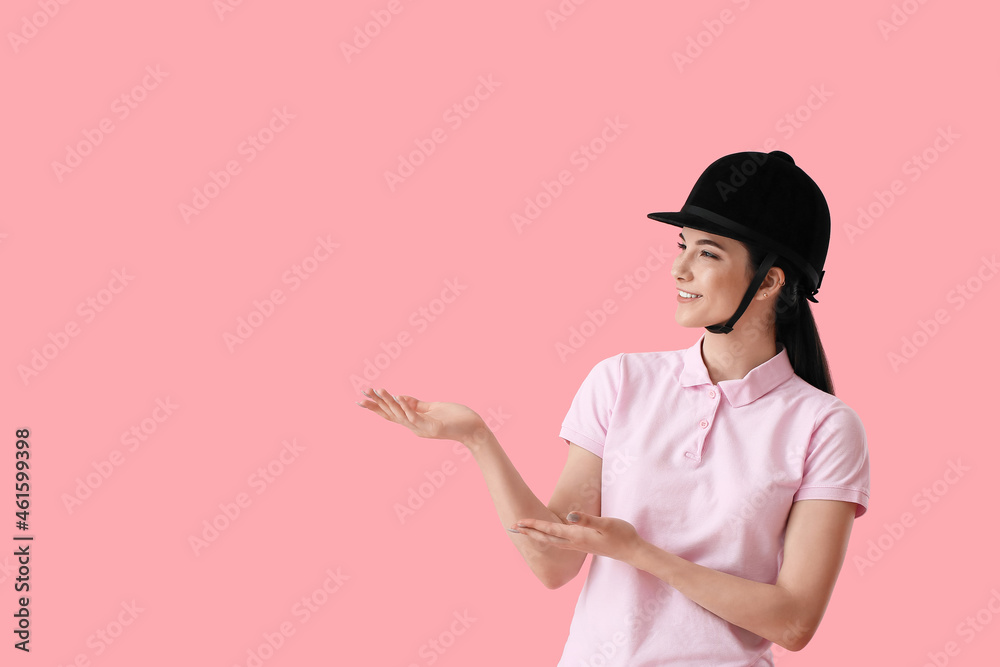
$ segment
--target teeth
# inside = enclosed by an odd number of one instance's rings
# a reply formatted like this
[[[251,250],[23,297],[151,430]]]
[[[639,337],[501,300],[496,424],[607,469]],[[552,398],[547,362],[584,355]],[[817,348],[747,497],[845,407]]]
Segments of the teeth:
[[[689,293],[679,290],[678,290],[680,295],[685,298],[693,298],[701,296],[702,295],[698,295]]]

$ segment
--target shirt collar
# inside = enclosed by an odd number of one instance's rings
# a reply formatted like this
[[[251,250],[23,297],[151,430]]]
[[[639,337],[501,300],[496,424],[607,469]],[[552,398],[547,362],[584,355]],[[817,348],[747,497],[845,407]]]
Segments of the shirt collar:
[[[742,379],[725,380],[718,383],[719,388],[733,407],[740,407],[756,400],[790,378],[795,373],[788,358],[787,350],[778,342],[778,353],[773,357],[753,369]],[[701,354],[702,344],[706,335],[704,331],[698,341],[683,352],[683,368],[680,376],[681,386],[688,387],[712,383]]]

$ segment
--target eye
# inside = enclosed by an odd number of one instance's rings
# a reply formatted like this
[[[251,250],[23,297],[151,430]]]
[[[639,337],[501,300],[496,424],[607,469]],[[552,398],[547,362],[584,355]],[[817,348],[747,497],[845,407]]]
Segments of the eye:
[[[718,256],[706,250],[702,250],[702,254],[711,258],[718,259]],[[680,242],[677,243],[678,248],[682,251],[686,249],[686,245]]]

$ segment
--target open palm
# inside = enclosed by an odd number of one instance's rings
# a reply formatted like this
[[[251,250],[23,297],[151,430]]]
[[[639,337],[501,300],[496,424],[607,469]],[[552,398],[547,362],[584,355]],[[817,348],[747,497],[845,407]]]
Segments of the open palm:
[[[482,436],[486,428],[484,420],[476,412],[464,405],[450,402],[426,402],[411,396],[394,396],[384,389],[378,390],[373,389],[369,392],[362,392],[371,399],[357,404],[391,421],[403,425],[419,437],[435,439],[445,439],[468,442]]]

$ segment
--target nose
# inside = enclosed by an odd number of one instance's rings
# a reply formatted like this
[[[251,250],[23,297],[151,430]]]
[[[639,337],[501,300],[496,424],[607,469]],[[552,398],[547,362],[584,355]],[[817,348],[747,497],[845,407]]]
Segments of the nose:
[[[686,279],[690,273],[684,251],[679,251],[679,253],[672,264],[671,273],[675,280],[679,280]]]

